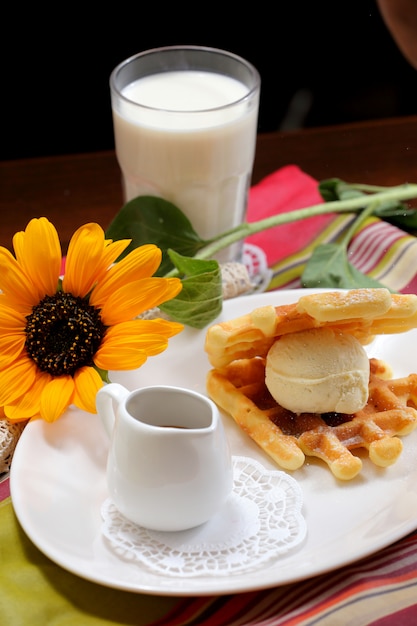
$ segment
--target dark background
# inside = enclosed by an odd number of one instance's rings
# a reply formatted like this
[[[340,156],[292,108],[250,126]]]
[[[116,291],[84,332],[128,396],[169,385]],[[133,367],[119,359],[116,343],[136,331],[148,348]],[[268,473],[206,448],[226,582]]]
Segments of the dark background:
[[[159,2],[149,6],[142,3],[113,5],[93,5],[87,1],[81,8],[73,5],[50,5],[47,11],[41,5],[31,9],[14,8],[3,23],[2,52],[2,88],[3,126],[0,147],[0,160],[102,150],[114,148],[108,80],[112,69],[125,58],[145,49],[166,45],[193,44],[223,48],[245,57],[259,69],[262,81],[259,132],[319,126],[415,114],[417,110],[417,73],[402,56],[385,26],[374,2],[365,0],[321,2],[260,2],[244,5],[225,1],[220,4],[170,4],[164,9]]]

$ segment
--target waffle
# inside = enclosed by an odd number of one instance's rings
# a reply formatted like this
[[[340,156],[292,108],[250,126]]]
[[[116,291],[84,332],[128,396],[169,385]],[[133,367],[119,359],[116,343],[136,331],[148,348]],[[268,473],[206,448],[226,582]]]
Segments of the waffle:
[[[402,451],[402,441],[398,436],[408,435],[417,425],[417,373],[404,378],[392,379],[389,368],[382,360],[370,359],[369,397],[365,408],[352,415],[334,413],[321,415],[309,413],[295,414],[279,406],[270,394],[265,385],[265,359],[258,357],[233,361],[221,371],[214,369],[208,373],[207,389],[210,396],[222,410],[231,415],[237,424],[282,468],[295,471],[304,464],[306,457],[317,457],[326,463],[335,477],[345,481],[353,478],[362,470],[362,460],[350,451],[361,448],[367,451],[370,460],[377,466],[386,467],[395,463]]]
[[[265,357],[269,349],[278,337],[288,333],[327,326],[340,332],[353,334],[363,345],[368,344],[375,335],[401,333],[417,327],[417,294],[391,294],[386,288],[371,288],[346,291],[322,292],[300,297],[297,303],[278,306],[264,306],[230,321],[221,322],[210,327],[206,335],[205,349],[212,367],[222,369],[235,360],[252,358],[257,356]]]

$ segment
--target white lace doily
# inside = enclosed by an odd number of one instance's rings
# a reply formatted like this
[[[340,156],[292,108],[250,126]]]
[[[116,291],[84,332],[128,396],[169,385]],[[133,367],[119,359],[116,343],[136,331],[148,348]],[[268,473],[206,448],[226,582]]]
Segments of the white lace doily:
[[[105,501],[102,507],[103,526],[102,531],[110,547],[123,559],[137,562],[160,574],[185,577],[229,575],[258,568],[301,544],[306,535],[306,523],[301,511],[303,499],[301,489],[295,479],[281,471],[269,471],[252,459],[234,456],[234,490],[222,510],[208,522],[196,528],[179,532],[163,532],[147,530],[126,520],[109,500]]]

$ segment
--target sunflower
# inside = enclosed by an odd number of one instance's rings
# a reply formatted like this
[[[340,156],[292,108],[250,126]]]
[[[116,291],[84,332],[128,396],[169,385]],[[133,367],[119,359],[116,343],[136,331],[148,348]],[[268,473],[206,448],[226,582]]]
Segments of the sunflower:
[[[62,263],[61,248],[56,228],[45,218],[31,220],[24,231],[16,233],[13,239],[14,255],[5,248],[0,248],[0,410],[11,422],[40,417],[52,423],[72,404],[90,413],[96,413],[95,400],[97,392],[107,378],[108,370],[123,370],[139,368],[150,356],[156,355],[167,349],[168,339],[183,330],[181,324],[161,319],[136,319],[141,313],[173,298],[180,292],[182,285],[180,279],[154,277],[162,256],[160,249],[151,243],[134,249],[119,262],[115,262],[129,244],[130,240],[106,241],[103,229],[96,223],[85,224],[75,232],[68,247],[64,278],[60,278]]]

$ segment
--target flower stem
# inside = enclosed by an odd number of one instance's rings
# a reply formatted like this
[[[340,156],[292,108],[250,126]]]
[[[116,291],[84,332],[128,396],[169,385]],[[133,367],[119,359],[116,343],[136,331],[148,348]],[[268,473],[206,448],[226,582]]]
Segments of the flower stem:
[[[375,210],[379,206],[380,202],[376,201],[370,203],[360,214],[353,222],[348,229],[344,235],[339,243],[341,245],[347,250],[350,241],[358,229]]]
[[[374,205],[371,213],[379,202],[390,200],[407,200],[417,197],[417,184],[406,184],[398,186],[385,188],[364,185],[350,185],[354,188],[364,190],[384,190],[364,196],[357,197],[345,200],[340,200],[322,203],[308,207],[276,215],[251,223],[246,222],[222,234],[196,253],[195,258],[202,259],[212,258],[216,253],[234,243],[251,235],[276,226],[323,214],[351,212],[365,209],[370,203]]]

